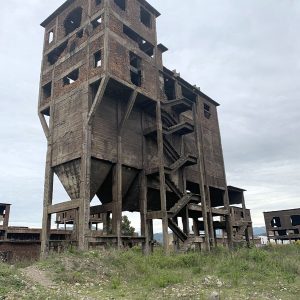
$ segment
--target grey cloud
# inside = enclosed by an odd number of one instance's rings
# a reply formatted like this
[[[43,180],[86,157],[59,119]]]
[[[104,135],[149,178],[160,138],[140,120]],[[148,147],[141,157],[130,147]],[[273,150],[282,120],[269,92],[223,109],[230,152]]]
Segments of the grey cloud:
[[[256,224],[261,225],[263,221],[262,211],[299,206],[299,160],[300,144],[299,140],[300,118],[300,91],[298,82],[300,73],[298,29],[300,25],[300,2],[295,0],[247,0],[243,1],[229,0],[190,0],[186,1],[172,0],[148,0],[163,14],[158,20],[158,39],[170,49],[164,56],[165,65],[172,69],[177,69],[185,79],[200,86],[202,90],[221,104],[219,115],[228,180],[230,184],[245,187],[248,191],[246,195],[249,207],[253,209],[253,218]],[[12,216],[14,224],[40,224],[43,192],[44,165],[46,150],[46,142],[36,114],[43,35],[43,29],[38,25],[64,1],[62,0],[43,1],[39,0],[22,1],[12,0],[2,3],[0,25],[0,152],[0,201],[13,203]],[[56,201],[65,199],[66,195],[60,186],[55,193]]]

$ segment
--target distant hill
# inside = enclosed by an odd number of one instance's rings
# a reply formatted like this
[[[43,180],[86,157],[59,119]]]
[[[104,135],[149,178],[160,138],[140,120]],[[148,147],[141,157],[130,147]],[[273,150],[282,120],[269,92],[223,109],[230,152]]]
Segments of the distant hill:
[[[253,230],[255,236],[266,236],[267,234],[266,235],[266,230],[265,226],[261,226],[263,227],[254,227]]]
[[[157,242],[162,243],[163,241],[163,234],[161,233],[155,233],[154,236],[154,238]]]
[[[255,227],[253,228],[254,236],[266,236],[266,230],[264,226],[260,227]],[[154,238],[157,242],[162,243],[163,241],[163,234],[161,233],[155,233],[154,236]]]

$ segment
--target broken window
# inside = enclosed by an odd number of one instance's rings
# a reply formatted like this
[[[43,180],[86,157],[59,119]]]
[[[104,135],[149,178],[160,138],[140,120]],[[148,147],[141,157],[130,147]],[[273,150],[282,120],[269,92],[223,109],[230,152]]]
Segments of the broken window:
[[[147,10],[142,7],[141,6],[140,13],[140,19],[141,21],[146,27],[151,28],[151,15]]]
[[[77,32],[77,36],[78,38],[82,38],[84,33],[84,30],[83,29]]]
[[[281,222],[280,217],[273,217],[271,221],[271,226],[274,227],[281,227]]]
[[[299,234],[299,229],[294,229],[294,234]]]
[[[99,26],[100,26],[102,22],[102,18],[100,15],[100,17],[92,21],[91,23],[93,27],[93,29],[95,29]]]
[[[97,94],[98,90],[100,86],[101,80],[99,80],[95,82],[91,84],[90,84],[89,88],[90,86],[90,91],[91,103],[93,103]]]
[[[77,45],[76,41],[73,41],[70,46],[69,50],[70,52],[74,52],[77,46]]]
[[[63,84],[65,85],[69,85],[73,83],[78,80],[79,76],[79,69],[77,69],[73,71],[63,78]]]
[[[168,100],[174,100],[176,98],[175,87],[175,81],[170,78],[166,77],[164,77],[164,91],[166,96]]]
[[[118,7],[124,11],[126,10],[126,0],[114,0],[115,3]]]
[[[54,34],[53,30],[51,30],[48,35],[48,43],[51,44],[53,42],[54,38]]]
[[[94,66],[95,68],[103,66],[102,65],[102,61],[101,52],[100,50],[95,53],[94,54]]]
[[[293,215],[289,218],[291,219],[292,226],[300,226],[300,215]]]
[[[82,11],[83,11],[81,7],[79,7],[70,12],[69,14],[66,18],[64,22],[65,31],[65,35],[67,35],[74,31],[76,29],[80,27],[81,23],[82,15]]]
[[[52,82],[50,82],[48,83],[42,87],[43,93],[43,99],[47,99],[47,98],[51,97],[52,91]]]
[[[279,230],[277,231],[279,236],[286,236],[287,234],[287,230]]]
[[[103,0],[95,0],[95,2],[96,6],[100,5],[102,1]]]
[[[55,64],[61,55],[67,47],[68,45],[68,41],[64,41],[60,46],[56,48],[48,54],[48,61],[50,64],[51,65]]]
[[[125,34],[131,39],[137,43],[140,49],[141,50],[148,55],[148,56],[153,57],[154,53],[154,46],[150,43],[144,39],[137,33],[127,26],[125,25],[123,25],[123,33]]]
[[[136,55],[132,52],[130,52],[130,70],[131,82],[137,86],[141,86],[142,81],[141,62],[141,58]]]
[[[50,107],[45,108],[43,111],[40,112],[45,116],[50,117]]]
[[[211,116],[210,107],[209,105],[204,103],[204,116],[208,119],[210,119]]]
[[[194,92],[187,88],[183,86],[181,86],[182,92],[183,97],[184,97],[192,101],[193,102],[195,102],[197,97],[197,96]]]

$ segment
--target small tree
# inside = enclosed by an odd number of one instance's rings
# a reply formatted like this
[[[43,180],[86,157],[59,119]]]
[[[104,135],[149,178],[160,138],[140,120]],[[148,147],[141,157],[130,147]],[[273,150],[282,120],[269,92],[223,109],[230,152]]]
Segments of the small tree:
[[[127,216],[123,216],[122,219],[121,234],[125,236],[133,236],[135,231],[135,228],[131,226],[131,223]]]

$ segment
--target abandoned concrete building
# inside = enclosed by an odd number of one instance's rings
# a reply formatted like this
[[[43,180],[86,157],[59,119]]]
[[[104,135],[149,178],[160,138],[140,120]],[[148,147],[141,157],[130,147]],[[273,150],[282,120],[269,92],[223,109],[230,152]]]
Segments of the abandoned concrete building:
[[[276,211],[264,212],[264,216],[266,229],[267,233],[268,241],[275,241],[276,243],[279,241],[283,242],[288,240],[290,242],[300,240],[300,208],[296,208],[298,209],[293,209]]]
[[[0,261],[17,261],[25,259],[26,260],[33,260],[38,259],[40,255],[41,241],[41,229],[16,226],[9,226],[10,211],[11,205],[4,203],[0,203]],[[68,246],[72,241],[72,232],[67,230],[56,230],[52,229],[50,233],[51,242],[51,250],[56,251],[64,249],[62,243],[66,242]]]
[[[56,221],[61,224],[68,222],[73,223],[74,239],[80,250],[105,244],[116,244],[119,248],[128,237],[121,235],[121,221],[123,212],[138,212],[140,216],[140,235],[134,239],[142,244],[146,254],[150,251],[153,243],[153,220],[161,220],[165,252],[168,246],[168,230],[170,229],[185,248],[193,242],[208,250],[216,244],[216,230],[222,230],[230,248],[235,241],[249,240],[252,226],[250,214],[246,208],[242,189],[227,186],[217,111],[218,103],[182,78],[180,74],[163,66],[162,56],[168,49],[163,45],[157,43],[156,18],[161,14],[145,0],[68,0],[45,20],[41,25],[45,28],[45,32],[38,113],[48,143],[45,177],[42,240],[42,256],[48,253],[50,242],[51,216],[56,214]],[[53,204],[53,186],[54,174],[58,177],[69,196],[64,202]],[[97,206],[89,204],[96,197],[99,202]],[[92,230],[96,224],[101,224],[101,230]],[[71,212],[71,218],[65,220],[67,212]]]

